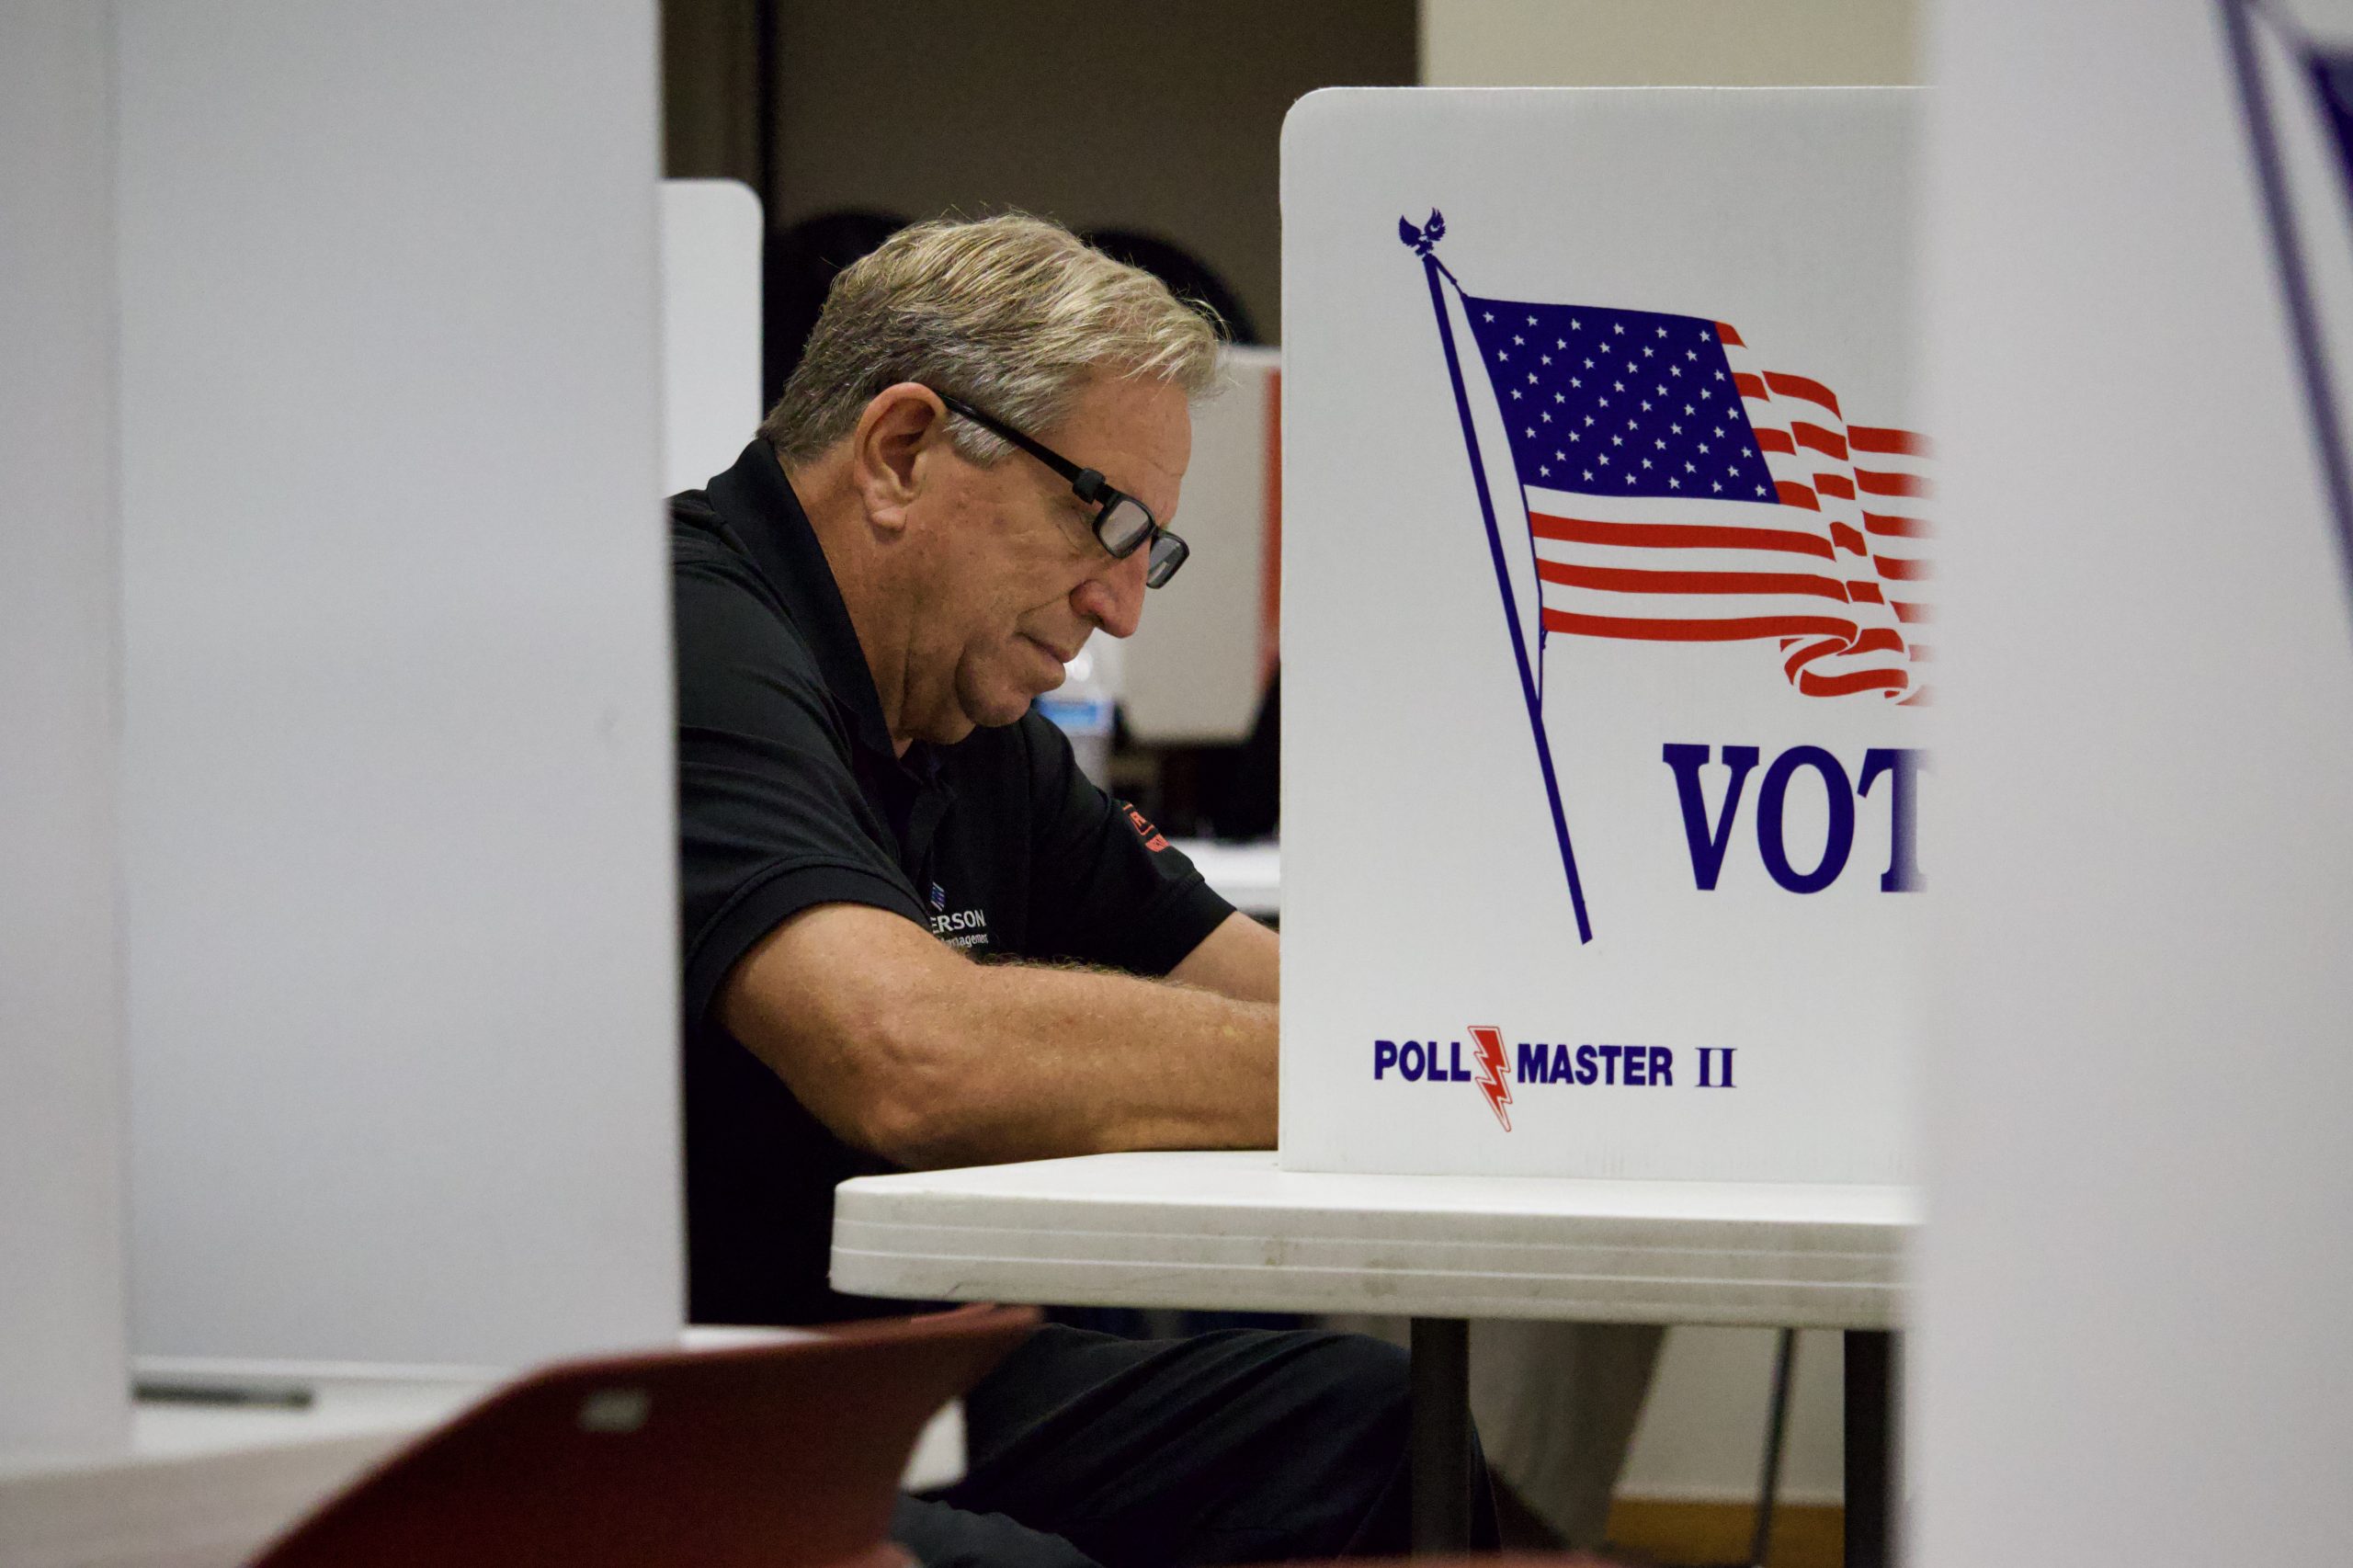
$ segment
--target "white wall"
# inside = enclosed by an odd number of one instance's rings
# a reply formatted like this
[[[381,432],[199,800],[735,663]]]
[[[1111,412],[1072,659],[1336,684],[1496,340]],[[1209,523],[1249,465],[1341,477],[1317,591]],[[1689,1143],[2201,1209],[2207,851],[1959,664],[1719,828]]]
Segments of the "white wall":
[[[655,24],[652,0],[417,6],[399,0],[125,0],[119,36],[122,495],[126,634],[125,828],[132,1080],[135,1348],[148,1355],[498,1365],[665,1334],[681,1316],[666,551],[658,497]]]
[[[2353,607],[2323,493],[2215,6],[2201,0],[1970,0],[1942,12],[1935,56],[1945,96],[1929,175],[1937,223],[1931,345],[1947,452],[1951,623],[1945,1032],[1929,1067],[1929,1197],[1915,1413],[1915,1563],[2141,1566],[2343,1562],[2353,1452],[2353,1159],[2347,1156],[2353,1007]],[[2319,182],[2316,244],[2345,235],[2342,170]]]
[[[115,1449],[127,1440],[119,974],[116,888],[117,530],[114,508],[109,7],[71,0],[36,0],[0,7],[0,1451]]]
[[[1421,81],[1428,85],[1535,85],[1911,84],[1923,81],[1916,40],[1923,7],[1915,0],[1420,0]],[[1735,1498],[1754,1494],[1774,1339],[1768,1330],[1683,1327],[1669,1334],[1621,1483],[1621,1494],[1646,1497]],[[1836,1335],[1802,1335],[1783,1474],[1784,1496],[1798,1502],[1835,1502],[1842,1493],[1841,1358]]]

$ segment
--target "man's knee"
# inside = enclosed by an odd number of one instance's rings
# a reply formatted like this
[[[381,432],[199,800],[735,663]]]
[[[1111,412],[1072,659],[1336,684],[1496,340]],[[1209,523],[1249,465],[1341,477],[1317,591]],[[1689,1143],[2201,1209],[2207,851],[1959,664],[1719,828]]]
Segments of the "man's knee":
[[[1304,1335],[1297,1367],[1319,1421],[1358,1435],[1354,1458],[1358,1462],[1392,1449],[1402,1460],[1410,1423],[1411,1385],[1409,1356],[1404,1349],[1378,1338],[1356,1334],[1317,1332]]]
[[[1280,1451],[1285,1470],[1313,1470],[1318,1455],[1335,1465],[1358,1466],[1386,1456],[1403,1461],[1410,1420],[1410,1358],[1402,1347],[1359,1334],[1311,1330],[1226,1330],[1187,1342],[1190,1388],[1212,1400],[1226,1418],[1218,1436],[1225,1444],[1249,1444]]]
[[[1406,1349],[1379,1338],[1353,1333],[1323,1333],[1315,1335],[1318,1363],[1338,1394],[1350,1403],[1370,1412],[1392,1413],[1403,1419],[1410,1403],[1410,1357]]]

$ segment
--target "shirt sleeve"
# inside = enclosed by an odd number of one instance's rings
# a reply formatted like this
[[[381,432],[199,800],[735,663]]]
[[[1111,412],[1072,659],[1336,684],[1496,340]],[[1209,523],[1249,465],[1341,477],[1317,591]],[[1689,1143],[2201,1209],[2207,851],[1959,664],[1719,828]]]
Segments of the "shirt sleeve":
[[[1033,712],[1019,722],[1029,769],[1034,830],[1029,920],[1037,956],[1099,964],[1147,976],[1165,976],[1234,911],[1203,879],[1196,868],[1137,812],[1097,787],[1075,763],[1067,738],[1051,722]]]
[[[858,903],[888,910],[921,923],[921,905],[889,848],[892,839],[856,784],[847,737],[833,710],[814,658],[754,589],[715,564],[682,563],[675,572],[675,633],[677,649],[677,777],[684,1004],[689,1023],[700,1022],[730,970],[763,937],[800,910],[823,903]]]

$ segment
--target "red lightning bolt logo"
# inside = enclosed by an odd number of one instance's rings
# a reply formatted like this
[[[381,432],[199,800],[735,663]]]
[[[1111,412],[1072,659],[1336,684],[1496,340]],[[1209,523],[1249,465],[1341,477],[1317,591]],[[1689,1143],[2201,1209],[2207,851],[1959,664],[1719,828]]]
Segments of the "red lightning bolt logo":
[[[1504,1130],[1509,1132],[1511,1124],[1506,1108],[1512,1098],[1506,1078],[1506,1062],[1502,1036],[1497,1027],[1472,1026],[1470,1030],[1475,1042],[1481,1074],[1478,1085],[1486,1097]]]

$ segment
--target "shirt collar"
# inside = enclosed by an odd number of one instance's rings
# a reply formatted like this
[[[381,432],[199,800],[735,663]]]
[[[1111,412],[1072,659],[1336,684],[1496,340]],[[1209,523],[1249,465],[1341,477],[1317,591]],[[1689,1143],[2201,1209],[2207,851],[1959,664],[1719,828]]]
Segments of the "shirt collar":
[[[729,470],[712,479],[706,489],[712,505],[809,642],[829,689],[851,718],[857,741],[886,756],[895,756],[870,670],[824,551],[769,442],[756,437]]]

